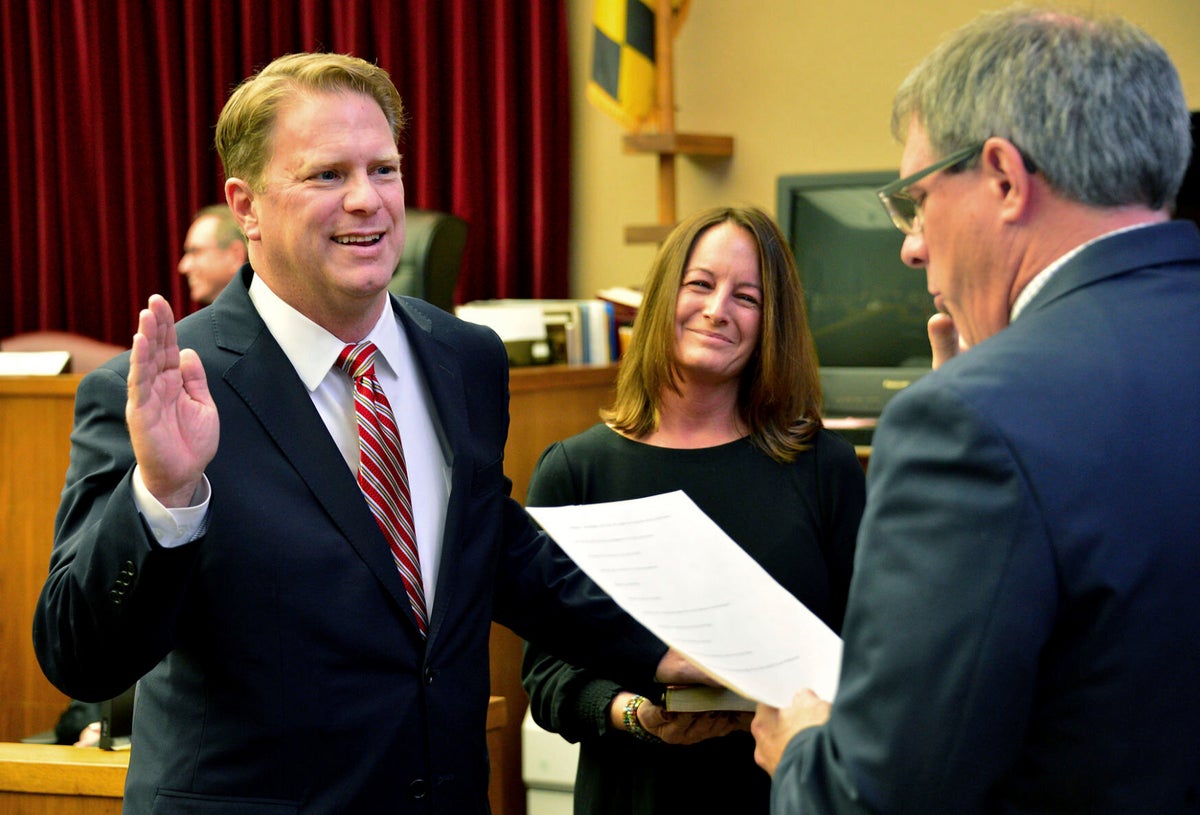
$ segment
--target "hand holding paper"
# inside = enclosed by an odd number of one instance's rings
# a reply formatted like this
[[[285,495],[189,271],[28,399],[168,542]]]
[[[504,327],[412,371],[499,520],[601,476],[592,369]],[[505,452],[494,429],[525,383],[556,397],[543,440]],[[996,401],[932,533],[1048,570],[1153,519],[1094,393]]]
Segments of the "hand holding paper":
[[[759,701],[780,708],[788,706],[798,688],[812,688],[819,697],[831,700],[836,692],[842,645],[839,637],[771,577],[681,491],[630,501],[560,507],[528,507],[529,512],[580,567],[638,621],[721,683]]]

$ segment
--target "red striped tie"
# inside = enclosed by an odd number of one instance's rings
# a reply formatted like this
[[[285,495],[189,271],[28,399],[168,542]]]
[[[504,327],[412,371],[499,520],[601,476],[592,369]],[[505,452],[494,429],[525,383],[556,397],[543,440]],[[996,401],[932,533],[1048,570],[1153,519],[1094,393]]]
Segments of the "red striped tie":
[[[360,460],[357,481],[389,545],[395,562],[403,580],[422,636],[426,635],[428,619],[414,534],[409,486],[402,447],[391,407],[375,375],[374,360],[378,348],[371,342],[346,345],[336,363],[353,379],[360,446]]]

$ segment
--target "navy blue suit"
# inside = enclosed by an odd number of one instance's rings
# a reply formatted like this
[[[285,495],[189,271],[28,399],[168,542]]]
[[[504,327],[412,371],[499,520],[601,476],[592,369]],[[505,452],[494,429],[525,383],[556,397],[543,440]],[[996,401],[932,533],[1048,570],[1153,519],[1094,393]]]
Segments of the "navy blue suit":
[[[412,298],[391,301],[432,395],[453,466],[440,569],[427,644],[419,638],[405,591],[378,526],[304,387],[249,301],[249,266],[214,304],[179,323],[180,345],[199,352],[221,420],[219,450],[206,471],[212,490],[209,526],[201,539],[175,550],[158,547],[135,508],[129,481],[134,461],[124,420],[128,354],[85,377],[78,389],[71,457],[48,578],[35,616],[35,646],[46,674],[62,691],[82,700],[111,697],[140,678],[125,806],[126,812],[245,813],[481,813],[487,811],[486,711],[489,697],[488,637],[491,620],[585,661],[605,653],[647,680],[664,649],[580,575],[510,497],[502,465],[508,426],[507,358],[496,335]]]
[[[1200,458],[1200,234],[1192,223],[1174,222],[1111,236],[1086,248],[1059,269],[1013,324],[900,393],[886,408],[874,438],[868,492],[844,628],[845,650],[840,688],[826,726],[803,731],[788,744],[774,779],[773,813],[1192,813],[1200,811]]]

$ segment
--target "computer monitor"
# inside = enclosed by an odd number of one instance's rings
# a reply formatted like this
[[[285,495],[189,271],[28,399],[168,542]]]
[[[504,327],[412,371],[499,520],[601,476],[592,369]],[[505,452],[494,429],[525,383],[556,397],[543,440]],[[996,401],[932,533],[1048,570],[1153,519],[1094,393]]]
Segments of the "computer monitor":
[[[899,257],[903,236],[892,224],[876,195],[877,189],[898,178],[895,171],[786,175],[778,178],[777,218],[794,254],[805,293],[810,323],[820,363],[825,416],[877,417],[891,397],[931,369],[931,355],[925,325],[935,309],[922,271],[905,266]]]

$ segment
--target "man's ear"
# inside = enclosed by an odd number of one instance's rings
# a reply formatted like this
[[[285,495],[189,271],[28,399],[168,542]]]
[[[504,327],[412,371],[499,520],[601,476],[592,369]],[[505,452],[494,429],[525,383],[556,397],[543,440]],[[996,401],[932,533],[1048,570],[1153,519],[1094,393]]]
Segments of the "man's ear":
[[[226,180],[224,185],[226,201],[238,222],[243,234],[251,241],[260,239],[254,193],[249,184],[242,179],[231,177]]]
[[[1017,147],[1009,140],[993,136],[985,142],[981,159],[981,168],[999,201],[1001,217],[1006,221],[1015,222],[1024,217],[1031,202],[1033,175],[1027,167],[1024,158]]]

